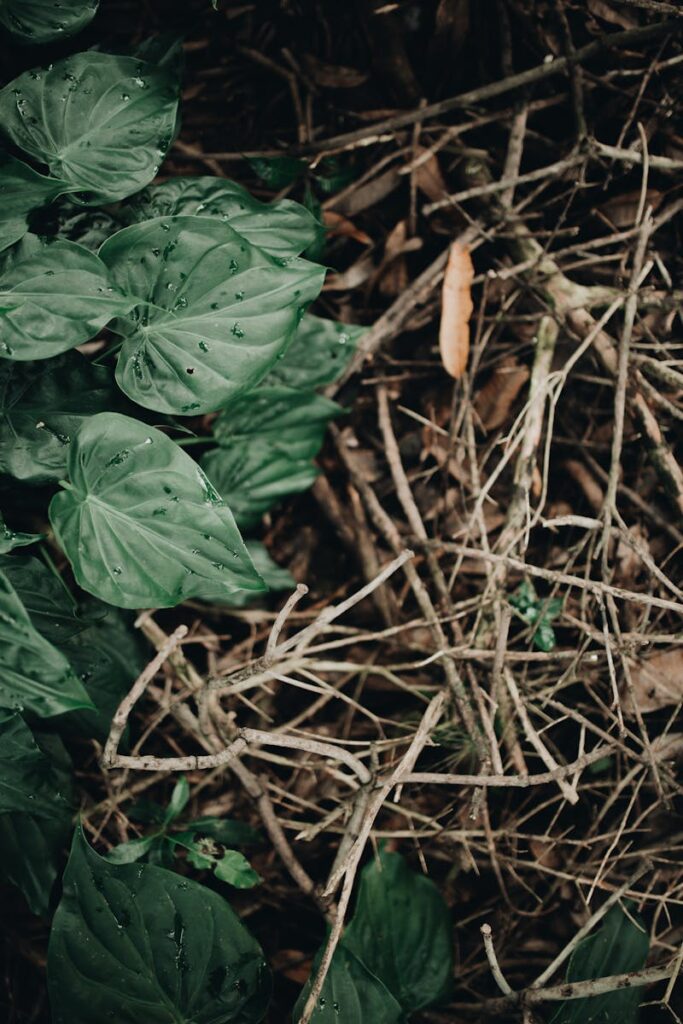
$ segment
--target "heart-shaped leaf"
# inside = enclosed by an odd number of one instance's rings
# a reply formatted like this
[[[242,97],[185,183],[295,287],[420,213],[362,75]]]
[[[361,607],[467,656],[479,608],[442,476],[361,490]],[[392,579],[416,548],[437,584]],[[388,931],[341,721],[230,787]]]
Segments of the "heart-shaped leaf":
[[[84,422],[69,450],[67,470],[71,484],[52,499],[48,514],[59,541],[71,563],[79,585],[105,602],[124,608],[171,607],[210,588],[230,593],[236,590],[262,590],[264,586],[251,561],[231,513],[197,464],[164,434],[133,419],[114,413],[101,413]]]
[[[48,819],[71,814],[70,801],[60,791],[59,782],[49,759],[37,745],[29,728],[18,714],[0,710],[0,814],[17,811],[28,812],[34,817]]]
[[[311,1019],[311,1024],[395,1024],[403,1019],[401,1008],[387,988],[354,954],[343,941],[336,949],[319,998]],[[298,1021],[306,1003],[314,976],[320,960],[321,950],[314,961],[311,977],[302,991],[293,1012],[293,1021]]]
[[[644,924],[631,901],[625,901],[625,911],[618,903],[608,911],[599,929],[578,944],[570,959],[566,977],[567,982],[575,982],[641,970],[645,966],[649,949],[649,936]],[[551,1018],[551,1024],[637,1024],[643,992],[642,986],[613,990],[598,996],[564,1001]]]
[[[13,708],[25,708],[42,717],[49,717],[73,710],[93,707],[82,685],[73,673],[67,660],[57,649],[39,634],[32,623],[28,613],[6,575],[0,570],[0,704]]]
[[[34,363],[18,363],[7,361],[0,363],[0,472],[29,483],[41,483],[63,478],[71,439],[85,420],[98,412],[123,410],[128,404],[116,386],[112,370],[105,366],[96,365],[72,350],[55,358]]]
[[[128,318],[115,321],[112,328],[125,338],[117,368],[117,380],[122,390],[141,406],[176,414],[214,411],[257,383],[267,372],[292,339],[305,305],[319,293],[325,270],[298,258],[284,265],[248,243],[228,225],[209,217],[180,216],[168,219],[162,218],[124,228],[105,243],[99,252],[120,292],[138,302]]]
[[[214,217],[227,223],[252,244],[275,256],[283,257],[299,255],[315,241],[318,226],[314,218],[304,206],[287,199],[265,205],[256,199],[242,186],[230,180],[212,177],[177,177],[158,185],[151,186],[128,201],[119,212],[125,224],[133,224],[154,218],[178,215],[197,215]]]
[[[86,51],[56,62],[47,68],[37,68],[20,75],[0,91],[0,124],[11,141],[39,162],[48,166],[51,176],[59,179],[78,192],[78,198],[88,204],[111,202],[124,198],[152,181],[171,142],[175,126],[178,98],[177,82],[169,71],[132,57],[117,56],[97,51]]]
[[[61,0],[60,4],[52,0],[0,0],[0,24],[24,42],[32,44],[44,43],[67,37],[80,31],[93,19],[98,7],[98,0]]]
[[[41,360],[61,353],[89,340],[114,316],[123,315],[131,306],[130,300],[116,293],[110,282],[107,271],[98,256],[79,245],[66,241],[56,241],[11,260],[0,275],[0,357],[13,360]]]
[[[284,497],[307,489],[317,477],[317,469],[310,461],[320,448],[327,422],[342,411],[338,405],[314,393],[302,393],[294,389],[263,386],[239,398],[217,419],[214,430],[220,447],[204,456],[201,463],[229,504],[240,527],[244,528],[256,525],[265,512]]]
[[[58,647],[75,637],[86,628],[87,623],[76,614],[74,601],[65,584],[40,560],[27,555],[0,555],[0,569],[6,576],[27,612],[34,628],[48,641]]]
[[[383,852],[378,859],[364,868],[354,916],[345,934],[345,943],[389,989],[407,1014],[428,1006],[444,998],[452,984],[453,964],[452,926],[448,909],[436,885],[424,875],[413,873],[399,853]]]
[[[51,202],[70,188],[67,184],[39,174],[24,163],[4,153],[0,153],[0,250],[5,249],[23,237],[28,230],[28,217],[33,210]]]
[[[331,384],[344,370],[354,353],[359,339],[367,330],[357,325],[348,325],[306,314],[303,319],[291,344],[282,359],[276,363],[264,381],[264,385],[279,385],[306,390],[311,390]]]
[[[97,1024],[111,1018],[121,1023],[163,1024],[256,1024],[264,1018],[270,995],[270,977],[259,946],[222,897],[200,885],[159,867],[143,864],[114,864],[94,853],[78,829],[64,878],[63,895],[51,929],[48,956],[48,981],[54,1024]]]

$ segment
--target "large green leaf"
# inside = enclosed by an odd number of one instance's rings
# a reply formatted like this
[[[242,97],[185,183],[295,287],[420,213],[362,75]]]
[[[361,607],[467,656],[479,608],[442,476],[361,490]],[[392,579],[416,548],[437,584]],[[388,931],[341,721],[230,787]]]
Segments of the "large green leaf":
[[[117,381],[125,393],[142,406],[176,414],[214,411],[257,383],[268,371],[292,339],[305,305],[319,293],[325,270],[298,258],[284,265],[247,242],[228,225],[209,217],[178,216],[169,219],[160,218],[124,228],[105,243],[99,252],[119,290],[138,302],[128,318],[115,321],[112,328],[125,338],[117,369]]]
[[[25,608],[4,572],[0,571],[0,704],[13,708],[25,708],[42,717],[49,717],[73,710],[93,707],[82,685],[73,673],[67,660],[58,650],[37,632]]]
[[[66,241],[56,241],[28,254],[11,260],[0,276],[0,357],[13,360],[47,359],[89,340],[114,316],[123,314],[132,307],[130,300],[114,291],[105,268],[98,256],[79,245]]]
[[[70,448],[67,469],[71,484],[52,499],[48,514],[58,539],[72,565],[77,582],[87,591],[115,606],[128,608],[173,606],[210,588],[229,594],[238,589],[261,591],[264,586],[250,559],[231,512],[195,462],[163,433],[131,418],[114,413],[101,413],[84,422]]]
[[[214,217],[226,222],[252,244],[275,256],[284,257],[299,255],[316,239],[317,222],[306,208],[288,199],[266,204],[256,199],[242,186],[230,180],[213,177],[177,177],[158,185],[152,186],[130,199],[121,209],[120,215],[128,225],[155,218],[177,215],[197,215]]]
[[[96,854],[88,845],[78,829],[65,875],[63,896],[51,930],[48,957],[48,980],[54,1024],[98,1024],[111,1018],[119,1024],[253,1024],[263,1019],[270,996],[270,977],[259,946],[222,897],[200,885],[159,867],[142,864],[114,864]]]
[[[18,714],[0,709],[0,814],[19,811],[28,812],[34,817],[48,818],[71,813],[70,801],[60,791],[58,780],[49,759],[38,746],[29,728]]]
[[[356,325],[348,325],[306,314],[303,318],[294,339],[282,359],[278,361],[265,379],[264,384],[281,385],[306,390],[310,390],[330,384],[343,372],[355,351],[358,340],[364,334],[366,329]]]
[[[47,764],[45,771],[49,776],[49,787],[53,794],[52,813],[48,816],[35,814],[30,800],[26,802],[26,810],[12,811],[0,815],[0,878],[20,888],[34,914],[47,914],[54,882],[61,870],[61,862],[72,828],[72,768],[69,756],[58,737],[48,734],[44,735],[36,734],[32,741]]]
[[[314,393],[300,392],[292,388],[262,386],[238,399],[217,418],[214,428],[219,447],[204,456],[201,463],[230,506],[240,527],[244,528],[256,525],[264,513],[280,500],[308,488],[317,477],[317,469],[310,461],[320,448],[327,422],[342,411],[338,405]]]
[[[0,512],[0,554],[4,554],[13,550],[14,548],[33,544],[41,539],[41,535],[24,533],[15,531],[8,527],[1,512]]]
[[[0,362],[0,472],[29,483],[40,483],[60,479],[64,474],[71,440],[83,422],[97,412],[122,410],[129,406],[116,386],[111,368],[94,364],[78,353],[73,351],[36,363]]]
[[[39,174],[24,163],[0,151],[0,251],[20,240],[28,229],[28,217],[33,210],[51,202],[70,187],[65,183]]]
[[[132,57],[117,56],[97,51],[86,51],[56,62],[47,68],[37,68],[20,75],[0,91],[0,124],[11,141],[49,169],[51,176],[61,179],[78,192],[78,199],[89,204],[120,200],[152,181],[171,142],[175,124],[178,99],[176,78],[169,71]]]
[[[0,0],[0,24],[24,42],[33,44],[44,43],[70,36],[82,30],[93,19],[98,7],[98,0],[61,0],[57,3],[52,0]]]
[[[318,1001],[311,1019],[311,1024],[388,1024],[396,1024],[403,1019],[401,1008],[387,988],[353,953],[343,941],[336,949]],[[308,998],[313,977],[318,967],[321,950],[315,958],[311,977],[302,991],[293,1012],[293,1020],[298,1021]]]
[[[434,883],[423,875],[414,873],[400,854],[383,852],[378,859],[364,867],[354,916],[346,932],[345,942],[372,972],[383,981],[407,1014],[431,1005],[446,996],[452,983],[453,965],[452,925],[448,908]]]
[[[84,630],[88,623],[76,614],[74,601],[64,583],[40,560],[27,555],[0,555],[0,570],[4,573],[27,612],[33,626],[46,640],[57,646],[61,646]]]
[[[618,903],[609,910],[598,930],[578,944],[570,959],[566,977],[567,982],[575,982],[641,970],[645,965],[649,948],[649,935],[632,901],[625,901],[625,911]],[[637,1024],[643,987],[613,990],[598,996],[581,999],[567,1000],[562,1003],[551,1018],[551,1024]]]

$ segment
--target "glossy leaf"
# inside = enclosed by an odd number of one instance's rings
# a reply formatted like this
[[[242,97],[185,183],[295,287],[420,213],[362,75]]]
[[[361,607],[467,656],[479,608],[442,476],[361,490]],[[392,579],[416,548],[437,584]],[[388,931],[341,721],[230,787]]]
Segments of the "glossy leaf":
[[[51,644],[39,634],[33,625],[26,609],[20,600],[5,573],[0,571],[0,704],[12,708],[26,708],[41,717],[49,717],[73,710],[93,707],[82,685],[73,672],[66,658]]]
[[[119,864],[129,864],[137,862],[147,854],[157,840],[157,836],[153,834],[149,836],[141,837],[119,844],[111,849],[108,853],[106,859],[112,863]]]
[[[264,1018],[270,994],[270,980],[262,951],[223,898],[200,885],[158,867],[141,864],[116,865],[94,853],[78,829],[65,875],[63,896],[53,922],[48,953],[48,981],[54,1024],[98,1024],[110,1018],[123,1024],[231,1024],[255,1024]]]
[[[343,941],[337,948],[311,1020],[312,1024],[397,1024],[403,1019],[401,1008],[387,988],[353,953]],[[310,978],[298,999],[293,1014],[293,1020],[298,1021],[306,1003],[312,982]],[[314,962],[311,979],[317,969],[321,953],[319,952]]]
[[[213,411],[252,387],[266,374],[293,337],[305,305],[319,293],[325,270],[298,258],[284,265],[252,246],[225,223],[206,217],[179,216],[152,220],[123,229],[106,242],[99,252],[119,290],[138,302],[129,318],[116,320],[112,328],[125,338],[117,368],[117,380],[123,391],[139,404],[163,412],[183,414]]]
[[[48,913],[53,886],[61,870],[63,851],[72,829],[71,814],[49,820],[34,817],[26,813],[14,812],[0,815],[0,847],[2,854],[0,861],[0,878],[21,890],[31,911],[37,915],[44,915]]]
[[[97,256],[77,244],[65,241],[57,241],[11,263],[0,276],[0,308],[6,310],[0,316],[0,357],[13,360],[47,359],[89,340],[113,317],[124,313],[132,306],[129,300],[115,293],[108,278],[106,269]]]
[[[40,559],[24,555],[0,556],[0,569],[6,576],[27,612],[35,629],[52,644],[61,646],[83,631],[88,623],[76,614],[75,603],[64,583]]]
[[[60,4],[51,0],[0,0],[0,24],[25,43],[36,44],[51,42],[78,33],[93,19],[98,7],[98,0],[61,0]]]
[[[235,850],[220,850],[211,839],[197,839],[192,831],[185,831],[168,836],[170,841],[187,849],[187,860],[196,868],[202,870],[212,870],[218,879],[240,889],[252,888],[263,880],[253,869],[244,855]]]
[[[68,352],[53,359],[32,363],[15,363],[7,361],[0,363],[0,472],[29,483],[42,483],[59,479],[64,476],[70,442],[83,422],[98,412],[119,410],[129,407],[115,383],[111,368],[94,364],[76,352]]]
[[[282,359],[277,362],[264,381],[264,385],[279,385],[306,390],[311,390],[329,385],[343,372],[354,353],[359,339],[366,329],[356,325],[348,325],[306,314],[303,318],[294,339]]]
[[[49,516],[58,539],[72,565],[76,579],[84,589],[110,604],[123,608],[171,607],[210,588],[228,593],[241,589],[259,591],[264,586],[250,559],[230,511],[194,461],[164,434],[135,420],[115,413],[101,413],[86,421],[70,447],[68,461],[69,489],[59,492],[50,503]]]
[[[452,925],[449,911],[438,889],[429,878],[411,871],[401,854],[383,852],[378,860],[364,867],[354,916],[345,934],[345,943],[389,989],[407,1014],[434,1004],[446,996],[452,983],[453,965]]]
[[[24,533],[15,531],[8,527],[1,513],[0,514],[0,554],[4,554],[18,547],[30,545],[40,540],[42,535]]]
[[[71,813],[70,801],[60,792],[58,781],[49,759],[38,746],[29,728],[18,714],[0,710],[0,814],[18,811],[29,812],[34,817],[48,819]]]
[[[94,602],[84,607],[82,615],[86,628],[72,639],[60,645],[60,649],[67,659],[95,706],[95,710],[74,712],[61,719],[59,724],[61,733],[106,741],[114,712],[134,681],[150,659],[151,654],[139,630],[133,629],[132,618],[120,610]],[[124,748],[127,733],[125,733],[120,747]]]
[[[0,152],[0,250],[5,249],[23,237],[28,230],[28,218],[32,211],[51,202],[70,188],[66,183],[39,174],[22,161]]]
[[[295,588],[296,582],[288,571],[277,564],[271,557],[267,549],[260,541],[246,540],[246,547],[257,571],[261,577],[269,592],[290,591]],[[247,607],[255,601],[262,600],[268,595],[262,593],[257,595],[244,591],[225,597],[208,596],[205,600],[231,608],[242,608]]]
[[[314,217],[301,204],[288,200],[265,204],[256,199],[242,186],[230,180],[212,177],[177,177],[158,185],[151,186],[127,202],[119,212],[125,224],[131,224],[155,218],[179,215],[192,215],[213,217],[230,224],[233,229],[252,244],[275,256],[284,257],[299,255],[316,240],[318,226]]]
[[[152,181],[171,142],[175,124],[178,98],[175,77],[166,70],[132,57],[117,56],[92,50],[76,54],[49,66],[25,72],[0,90],[0,124],[11,141],[39,162],[48,166],[51,176],[62,180],[79,193],[77,198],[88,204],[111,202],[128,196]]]
[[[72,202],[67,197],[52,205],[46,213],[43,221],[46,235],[74,242],[96,253],[105,240],[119,229],[121,225],[116,218],[106,211],[92,208],[85,208]]]
[[[238,399],[217,418],[214,429],[219,448],[206,454],[202,460],[202,465],[228,502],[240,527],[245,528],[256,525],[264,513],[280,500],[308,488],[317,477],[317,470],[311,460],[320,448],[328,421],[343,411],[337,404],[313,393],[302,393],[294,389],[262,386]]]
[[[609,910],[598,930],[578,944],[570,959],[566,977],[567,982],[575,982],[641,970],[645,965],[649,949],[649,935],[632,902],[625,900],[625,910],[618,903]],[[637,1024],[639,1017],[639,1005],[643,997],[644,988],[619,989],[594,997],[564,1001],[550,1019],[552,1024]]]
[[[190,788],[186,778],[183,775],[176,783],[172,792],[163,820],[163,824],[167,826],[177,818],[185,808],[190,798]]]

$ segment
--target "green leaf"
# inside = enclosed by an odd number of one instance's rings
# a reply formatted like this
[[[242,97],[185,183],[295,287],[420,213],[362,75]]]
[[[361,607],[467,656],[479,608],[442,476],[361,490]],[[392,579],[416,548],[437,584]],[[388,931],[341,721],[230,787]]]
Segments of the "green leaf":
[[[85,629],[88,623],[76,614],[73,600],[63,581],[40,560],[28,555],[2,555],[0,559],[0,568],[12,586],[28,614],[35,629],[50,643],[59,646],[66,643]]]
[[[265,546],[262,542],[246,539],[245,543],[250,556],[257,571],[261,577],[269,592],[276,592],[286,590],[293,590],[296,584],[289,571],[279,566],[271,557]],[[264,594],[254,595],[248,592],[241,592],[225,597],[214,597],[206,598],[215,604],[220,604],[229,608],[242,608],[247,607],[265,596]]]
[[[533,645],[539,650],[546,652],[552,651],[556,645],[556,636],[553,628],[544,616],[541,620],[533,635]]]
[[[106,858],[109,862],[117,864],[128,864],[136,862],[146,855],[154,844],[159,838],[155,835],[143,837],[134,839],[117,845],[108,852]]]
[[[397,1024],[402,1020],[401,1008],[387,988],[353,953],[343,941],[336,949],[317,1004],[311,1019],[311,1024]],[[311,977],[302,991],[293,1012],[293,1020],[297,1021],[302,1013],[310,991],[312,982],[320,960],[322,949],[315,958]]]
[[[36,631],[25,608],[4,572],[0,571],[0,703],[12,708],[26,708],[41,717],[49,717],[73,710],[93,707],[84,688],[73,672],[65,657]]]
[[[325,195],[332,195],[348,185],[357,177],[358,171],[351,163],[346,163],[338,157],[326,157],[321,160],[317,166],[315,174],[315,178],[319,188]]]
[[[64,892],[51,929],[48,956],[48,981],[54,1024],[98,1024],[112,1018],[119,1024],[232,1024],[255,1024],[264,1018],[270,995],[270,979],[262,951],[223,898],[204,887],[158,867],[142,864],[116,865],[97,855],[87,844],[80,829],[76,833],[64,879]]]
[[[102,743],[106,740],[115,710],[150,658],[146,644],[139,630],[135,630],[128,615],[120,610],[93,602],[93,606],[85,605],[84,622],[87,614],[87,627],[76,637],[59,647],[95,704],[95,711],[75,711],[59,721],[60,729],[63,733],[97,739]]]
[[[0,357],[15,360],[46,359],[88,341],[114,316],[121,315],[130,309],[131,302],[113,291],[105,267],[97,256],[79,245],[66,241],[56,241],[31,254],[12,262],[0,276],[0,306],[7,310],[0,315],[1,328]]]
[[[75,242],[93,252],[97,252],[103,242],[120,228],[120,223],[111,214],[101,210],[79,206],[65,197],[48,209],[41,225],[41,232],[48,236],[55,235],[59,239]]]
[[[28,217],[32,211],[51,202],[64,192],[69,190],[67,183],[43,176],[24,163],[0,151],[0,250],[5,249],[23,237],[28,230]]]
[[[303,318],[294,339],[282,359],[277,362],[264,381],[264,385],[281,385],[304,390],[312,390],[330,384],[343,372],[355,351],[358,340],[364,334],[366,329],[356,325],[348,325],[306,314]]]
[[[129,407],[115,384],[111,368],[94,364],[78,353],[73,351],[36,363],[0,362],[0,472],[32,484],[58,480],[64,476],[71,439],[85,420],[100,411],[117,411]]]
[[[194,461],[160,431],[117,413],[100,413],[85,422],[70,447],[68,461],[69,489],[56,494],[49,506],[49,517],[59,542],[71,562],[78,585],[108,603],[124,608],[171,607],[210,588],[228,594],[241,589],[260,591],[264,586],[250,559],[230,511]]]
[[[41,534],[32,534],[17,532],[9,528],[6,524],[1,512],[0,514],[0,554],[4,554],[12,550],[17,547],[30,545],[40,540]]]
[[[649,935],[632,902],[624,901],[624,910],[618,903],[609,910],[598,930],[578,944],[570,959],[566,977],[566,982],[575,982],[641,970],[645,965],[649,948]],[[643,996],[643,987],[615,990],[598,996],[564,1001],[551,1018],[551,1024],[637,1024],[639,1017],[638,1008]]]
[[[25,768],[27,773],[22,783],[29,792],[22,801],[20,792],[15,795],[23,809],[0,814],[0,878],[21,889],[33,914],[44,914],[48,912],[52,889],[60,869],[64,848],[72,828],[71,762],[65,749],[57,737],[47,735],[34,737],[22,722],[23,729],[13,728],[14,743],[5,732],[3,736],[3,751],[7,740],[6,757],[14,755],[18,764],[4,766],[11,772]],[[4,713],[1,718],[5,724],[10,724]]]
[[[284,257],[299,255],[316,240],[318,226],[314,217],[301,204],[288,200],[265,204],[254,198],[245,188],[230,180],[211,177],[177,177],[158,185],[151,186],[138,195],[133,197],[121,208],[120,214],[125,224],[137,223],[155,218],[182,215],[213,217],[230,224],[233,229],[252,244],[275,256]]]
[[[260,157],[248,158],[248,162],[252,169],[262,181],[274,190],[283,188],[297,180],[307,170],[307,163],[301,159],[286,157]]]
[[[180,815],[186,806],[190,798],[190,789],[189,784],[186,778],[182,776],[175,785],[163,819],[163,824],[168,825]]]
[[[209,816],[189,821],[186,828],[202,835],[208,836],[225,846],[252,844],[259,842],[261,838],[259,832],[245,823],[238,821]]]
[[[71,814],[70,801],[59,791],[59,783],[49,759],[38,746],[30,730],[19,715],[0,710],[0,814],[17,811],[25,812],[29,811],[32,817],[48,819]]]
[[[37,915],[47,915],[49,908],[50,898],[54,884],[60,872],[63,851],[72,828],[70,815],[49,820],[33,817],[27,813],[14,812],[0,815],[0,848],[2,852],[0,863],[0,877],[21,890],[32,912]]]
[[[132,57],[117,56],[96,51],[86,51],[56,62],[47,68],[37,68],[20,75],[0,91],[0,123],[10,140],[38,161],[49,166],[50,175],[67,183],[85,204],[105,203],[122,199],[148,184],[154,176],[171,142],[175,125],[178,98],[175,77],[166,70]]]
[[[46,43],[73,35],[81,31],[93,19],[98,7],[98,0],[61,0],[60,4],[52,0],[0,0],[0,23],[23,42],[33,44]]]
[[[219,860],[215,863],[214,872],[217,878],[237,888],[251,888],[263,880],[251,866],[246,858],[239,852],[235,850],[227,850]]]
[[[116,320],[111,328],[125,338],[117,366],[117,381],[124,392],[141,406],[175,414],[212,412],[256,384],[267,373],[293,337],[305,305],[319,293],[325,270],[298,258],[284,265],[255,247],[222,222],[208,217],[181,216],[168,219],[161,218],[126,227],[107,241],[99,252],[119,290],[138,303],[128,318]]]
[[[452,982],[453,963],[452,925],[448,908],[434,883],[423,875],[412,872],[403,857],[397,853],[383,852],[377,860],[364,867],[354,916],[345,934],[345,943],[389,989],[407,1014],[432,1005],[447,996]]]
[[[308,488],[317,477],[317,469],[310,461],[320,448],[328,421],[342,412],[341,407],[321,396],[288,388],[263,386],[239,398],[217,418],[213,428],[220,448],[205,454],[202,465],[228,502],[240,528],[256,526],[264,513],[280,500]]]

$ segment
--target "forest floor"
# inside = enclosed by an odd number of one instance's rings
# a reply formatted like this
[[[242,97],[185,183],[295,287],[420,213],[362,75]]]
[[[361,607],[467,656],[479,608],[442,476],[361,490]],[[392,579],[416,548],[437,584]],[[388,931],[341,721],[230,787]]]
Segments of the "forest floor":
[[[184,36],[186,63],[181,129],[161,176],[210,174],[233,178],[264,199],[285,196],[309,203],[327,223],[327,280],[314,313],[369,328],[335,397],[349,412],[329,431],[313,490],[278,507],[264,522],[262,536],[273,558],[309,588],[283,626],[287,635],[370,584],[407,549],[414,553],[293,656],[223,701],[243,727],[293,731],[365,753],[386,773],[439,773],[442,778],[407,781],[361,819],[367,834],[366,860],[382,840],[435,880],[453,912],[457,944],[453,1003],[413,1018],[422,1023],[522,1018],[502,1008],[479,928],[490,924],[499,967],[512,989],[522,990],[543,972],[605,898],[619,891],[633,898],[651,931],[650,964],[669,963],[683,943],[680,794],[675,763],[683,758],[683,652],[681,566],[683,539],[683,328],[681,317],[683,128],[680,122],[683,10],[658,0],[432,0],[409,2],[277,0],[165,3],[104,0],[95,24],[84,34],[121,51],[160,31]],[[226,814],[265,829],[274,814],[285,838],[278,850],[269,841],[252,859],[264,883],[231,900],[265,949],[276,979],[270,1024],[285,1022],[323,936],[320,896],[340,848],[349,855],[358,797],[319,751],[260,750],[246,758],[257,793],[227,769],[188,773],[194,815]],[[234,613],[189,606],[155,615],[156,629],[190,628],[186,652],[202,670],[226,674],[262,655],[282,600]],[[167,774],[105,775],[92,743],[80,751],[81,812],[88,836],[103,849],[138,835],[121,806],[132,794],[166,802],[173,782]],[[16,908],[16,929],[4,965],[23,1022],[47,1020],[42,980],[47,928]],[[460,331],[448,358],[467,361],[455,380],[447,371],[438,345],[445,267],[454,240],[474,264],[469,351]],[[182,697],[170,661],[133,718],[151,751],[188,753],[196,741],[168,711],[170,693]],[[646,1022],[681,1020],[683,999],[665,980],[647,991]],[[302,160],[293,182],[273,183],[272,157]]]

